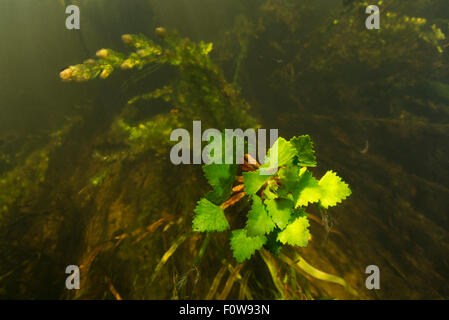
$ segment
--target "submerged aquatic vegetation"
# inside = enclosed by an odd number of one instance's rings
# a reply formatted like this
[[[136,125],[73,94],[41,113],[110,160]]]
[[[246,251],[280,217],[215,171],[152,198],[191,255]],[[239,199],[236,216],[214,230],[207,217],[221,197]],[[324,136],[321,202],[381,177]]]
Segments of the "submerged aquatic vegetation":
[[[416,288],[429,286],[432,292],[446,293],[441,277],[445,261],[443,226],[448,224],[440,209],[446,206],[446,150],[448,103],[447,20],[442,0],[382,1],[380,31],[367,31],[364,26],[366,1],[322,1],[290,0],[230,1],[225,11],[209,6],[227,19],[214,35],[212,25],[188,21],[177,30],[214,44],[190,40],[158,27],[154,37],[128,34],[121,36],[128,49],[119,49],[118,43],[98,50],[96,57],[68,68],[60,74],[62,80],[82,83],[74,86],[64,85],[68,90],[81,89],[82,113],[85,121],[65,139],[49,139],[24,148],[22,140],[13,148],[3,148],[0,140],[0,244],[0,297],[141,299],[215,299],[310,299],[328,297],[348,297],[333,282],[350,289],[345,281],[311,266],[342,276],[360,289],[363,298],[416,296]],[[279,166],[275,175],[260,175],[261,165],[248,162],[241,166],[205,166],[203,179],[200,166],[175,166],[169,161],[170,133],[174,128],[191,128],[192,120],[201,120],[205,126],[217,128],[276,127],[288,138],[299,132],[309,132],[320,147],[320,168],[312,168],[316,161],[313,152],[297,151],[294,162]],[[383,291],[364,291],[362,269],[378,260],[403,278],[395,282],[393,272]],[[67,292],[59,279],[66,263],[79,264],[82,274],[81,292]],[[143,17],[141,25],[118,24],[101,32],[102,42],[109,42],[123,30],[148,30],[148,15],[137,12],[136,21]],[[357,195],[334,210],[346,213],[334,215],[325,209],[350,192],[333,172],[325,173],[324,168],[333,168],[357,189]],[[113,13],[132,17],[137,7],[118,0],[121,8]],[[414,258],[425,251],[423,262],[439,256],[431,270]],[[404,281],[413,270],[422,275],[421,284]],[[208,11],[197,1],[188,5],[197,15]],[[442,11],[441,16],[414,9],[417,5]],[[326,233],[335,221],[337,235],[328,242]],[[23,74],[40,78],[39,69],[27,68]],[[406,247],[407,260],[393,254]],[[421,123],[408,122],[414,117],[424,119]],[[208,191],[207,180],[214,190],[201,199]],[[279,144],[288,145],[294,142],[280,139]],[[310,139],[299,137],[306,147]],[[442,245],[425,250],[430,243]],[[165,16],[151,21],[167,21]],[[327,282],[314,281],[310,276]]]
[[[236,90],[227,82],[219,68],[211,61],[209,54],[213,47],[212,43],[201,42],[197,43],[159,27],[156,31],[160,44],[141,35],[134,35],[126,34],[122,36],[123,42],[136,50],[128,54],[122,53],[109,49],[102,49],[97,52],[98,60],[90,59],[81,64],[71,66],[61,72],[61,79],[65,81],[86,81],[99,77],[104,79],[110,76],[116,70],[123,70],[136,69],[142,71],[149,66],[172,66],[178,71],[170,83],[131,98],[111,127],[111,136],[116,136],[130,146],[130,153],[135,155],[149,149],[159,150],[166,147],[170,144],[169,135],[172,129],[179,127],[187,127],[188,123],[196,119],[201,119],[207,126],[222,129],[235,126],[242,127],[256,127],[256,121],[248,112],[249,106]],[[166,104],[169,112],[159,114],[143,122],[140,118],[134,119],[138,103],[150,100],[159,100]]]
[[[212,43],[207,44],[203,42],[198,44],[187,39],[180,39],[175,35],[162,37],[167,47],[165,48],[142,35],[134,35],[126,34],[122,36],[122,41],[137,50],[128,54],[117,52],[111,49],[101,49],[96,52],[97,60],[89,59],[82,64],[71,66],[61,72],[60,76],[63,81],[76,81],[81,82],[91,80],[97,77],[104,79],[108,78],[114,70],[119,69],[125,70],[132,69],[141,69],[145,66],[152,63],[163,64],[167,64],[175,66],[182,66],[193,65],[207,68],[211,68],[211,62],[208,55],[212,48]],[[160,36],[160,32],[155,32]]]
[[[258,8],[259,15],[254,18],[252,12],[246,12],[247,25],[252,25],[253,33],[247,33],[246,44],[251,50],[245,50],[246,61],[238,68],[246,77],[241,77],[242,86],[260,91],[253,99],[260,100],[280,101],[301,112],[313,111],[320,113],[346,114],[353,117],[355,111],[377,117],[393,117],[401,119],[408,115],[413,119],[425,117],[431,121],[440,121],[449,114],[447,108],[439,103],[438,97],[426,94],[422,87],[429,81],[437,81],[447,85],[447,49],[448,20],[420,16],[421,10],[429,5],[426,0],[420,0],[406,5],[396,1],[381,1],[381,29],[369,32],[363,24],[366,18],[365,9],[370,3],[363,1],[349,1],[344,5],[329,9],[324,8],[327,4],[311,4],[306,1],[280,0],[265,0]],[[241,52],[234,49],[234,55],[228,55],[232,59],[238,59]],[[237,20],[235,24],[243,33],[247,28],[240,27]],[[257,76],[250,76],[253,69],[258,69]],[[325,18],[322,12],[329,12]],[[259,90],[264,87],[271,90]],[[408,103],[403,103],[404,96]]]
[[[110,77],[114,70],[144,69],[149,65],[170,65],[178,70],[177,76],[169,84],[129,99],[128,104],[112,123],[109,134],[110,140],[127,145],[128,150],[120,155],[104,156],[97,154],[98,158],[112,163],[126,159],[135,159],[150,149],[156,152],[156,156],[163,158],[169,144],[168,136],[173,129],[186,126],[187,122],[201,118],[207,125],[222,129],[228,126],[256,127],[256,122],[246,113],[250,106],[239,96],[236,80],[234,85],[228,84],[221,72],[209,59],[212,43],[196,43],[182,38],[159,27],[155,33],[160,39],[161,45],[141,35],[122,35],[123,43],[135,48],[134,52],[126,54],[103,48],[97,52],[97,60],[88,60],[82,64],[69,67],[60,74],[63,81],[85,81],[99,77],[103,79]],[[202,167],[207,179],[214,189],[198,202],[193,221],[193,231],[225,231],[231,227],[223,211],[246,197],[252,201],[252,206],[247,216],[248,220],[244,228],[234,230],[231,235],[231,247],[237,262],[243,262],[263,247],[278,255],[282,245],[307,246],[310,237],[308,217],[305,208],[313,202],[324,208],[335,205],[350,195],[350,188],[331,170],[319,180],[315,179],[307,168],[316,166],[313,144],[309,136],[300,136],[287,141],[281,137],[268,152],[267,159],[279,150],[278,168],[271,168],[269,162],[263,165],[247,163],[240,168],[236,165],[207,165]],[[171,106],[171,112],[159,114],[144,121],[134,115],[139,102],[158,99]],[[152,284],[162,271],[167,262],[183,242],[189,239],[188,233],[181,233],[162,257],[148,281]],[[226,297],[230,293],[233,283],[239,279],[240,264],[230,275],[225,288],[217,297]],[[101,185],[107,176],[103,170],[90,179],[93,185]],[[200,261],[210,240],[208,236],[202,244],[195,261]],[[273,261],[264,254],[263,259],[273,276]],[[261,176],[260,171],[270,172],[274,169],[280,170]],[[250,295],[247,287],[242,294]],[[242,183],[233,187],[236,179]]]
[[[308,135],[291,138],[290,142],[280,137],[266,155],[269,160],[277,151],[278,159],[276,169],[268,160],[264,165],[252,164],[247,154],[247,162],[241,166],[242,176],[238,177],[238,166],[231,164],[208,164],[203,167],[205,175],[213,190],[200,200],[195,210],[196,215],[193,220],[193,231],[204,232],[224,231],[231,228],[224,210],[247,196],[253,204],[247,215],[246,227],[233,230],[230,237],[230,244],[235,258],[238,263],[250,258],[256,251],[264,247],[275,254],[279,253],[283,245],[306,247],[310,238],[308,217],[305,210],[309,204],[316,203],[321,207],[326,209],[339,203],[351,194],[350,188],[333,171],[329,171],[319,180],[315,179],[312,174],[307,168],[316,166],[313,144]],[[243,184],[233,187],[235,181],[243,180]]]
[[[50,155],[62,145],[65,137],[76,123],[80,121],[80,118],[75,118],[64,126],[63,128],[51,134],[44,146],[28,152],[23,155],[23,159],[19,161],[9,170],[0,176],[0,225],[3,221],[2,220],[12,207],[21,206],[20,202],[30,197],[39,192],[39,188],[45,181],[49,164]]]
[[[222,128],[237,126],[242,127],[257,127],[256,121],[248,114],[249,106],[236,89],[226,81],[220,69],[211,61],[209,54],[213,47],[211,43],[197,42],[182,38],[160,27],[155,32],[159,38],[158,43],[141,35],[123,35],[122,41],[136,50],[127,54],[108,49],[102,49],[97,52],[97,59],[90,59],[81,64],[69,67],[60,74],[62,80],[83,82],[97,78],[105,79],[113,74],[114,70],[138,70],[138,74],[146,74],[156,66],[166,66],[176,71],[168,83],[164,82],[157,88],[148,88],[148,92],[132,97],[117,116],[113,119],[109,128],[98,140],[93,155],[96,163],[95,170],[91,170],[86,186],[80,191],[80,197],[86,201],[99,201],[98,205],[112,211],[117,215],[124,217],[125,213],[115,209],[113,204],[102,203],[102,197],[108,197],[107,192],[118,183],[117,179],[130,161],[140,164],[135,178],[144,188],[135,194],[143,210],[136,222],[146,224],[153,219],[148,213],[163,214],[176,210],[181,217],[176,223],[168,224],[162,231],[164,240],[173,241],[162,255],[158,265],[153,265],[154,259],[142,259],[150,251],[153,256],[157,250],[147,248],[145,243],[158,240],[137,238],[136,243],[119,241],[116,248],[110,245],[102,247],[101,252],[118,255],[118,259],[124,258],[138,261],[140,273],[134,273],[143,286],[133,286],[133,295],[139,297],[149,297],[148,284],[165,274],[175,256],[190,254],[192,252],[177,250],[186,243],[196,243],[196,237],[192,237],[192,233],[183,229],[182,215],[190,212],[194,208],[186,202],[196,197],[194,188],[182,189],[180,193],[169,187],[177,179],[184,181],[184,185],[195,182],[192,170],[184,170],[176,175],[166,173],[170,163],[166,158],[171,144],[169,136],[173,129],[185,127],[194,120],[200,119],[208,126]],[[156,100],[163,103],[168,110],[152,116],[142,116],[142,109],[151,107],[151,102]],[[95,277],[95,263],[91,262],[92,266],[86,281],[99,282]],[[173,224],[178,228],[175,233],[166,230]],[[101,265],[101,257],[97,252],[96,257],[97,264]],[[202,249],[194,261],[199,264]],[[116,291],[125,296],[119,286]],[[110,283],[115,282],[114,278],[110,274]],[[96,199],[92,199],[91,194],[96,194]],[[151,164],[148,160],[149,154],[152,158]],[[121,201],[117,201],[118,205],[122,207]],[[84,259],[91,259],[89,254]],[[161,187],[153,188],[160,183]],[[170,178],[173,182],[167,183]],[[83,294],[89,294],[87,290]]]
[[[245,163],[239,166],[232,164],[208,164],[203,167],[204,175],[213,189],[199,201],[194,211],[193,230],[199,232],[221,232],[231,229],[231,224],[238,224],[237,217],[232,217],[236,212],[225,214],[225,210],[246,198],[252,203],[246,217],[245,227],[232,228],[230,236],[230,245],[235,259],[239,264],[249,259],[258,251],[267,267],[279,296],[284,299],[289,296],[287,282],[293,281],[293,285],[297,287],[297,282],[286,275],[282,284],[275,261],[268,251],[289,265],[292,270],[303,272],[315,278],[343,285],[352,295],[359,295],[341,278],[321,271],[311,266],[296,252],[294,261],[280,251],[286,245],[294,247],[306,247],[311,239],[309,228],[309,216],[306,210],[309,205],[315,203],[323,210],[336,205],[351,195],[351,191],[348,185],[332,171],[327,171],[320,180],[315,179],[307,167],[316,167],[316,160],[313,144],[308,134],[287,140],[279,138],[268,152],[265,164],[260,165],[249,155],[245,154]],[[269,161],[277,151],[278,162],[274,165]]]

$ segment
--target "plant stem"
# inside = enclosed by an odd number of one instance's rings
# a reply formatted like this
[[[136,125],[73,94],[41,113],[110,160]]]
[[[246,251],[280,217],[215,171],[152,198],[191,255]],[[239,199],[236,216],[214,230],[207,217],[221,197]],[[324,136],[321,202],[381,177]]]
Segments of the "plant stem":
[[[246,192],[242,192],[238,193],[233,196],[221,205],[220,207],[224,210],[229,207],[240,201],[246,194]]]
[[[199,263],[204,255],[205,252],[210,241],[210,233],[207,233],[203,241],[200,249],[198,254],[195,258],[193,262],[193,266],[194,265],[200,264]]]

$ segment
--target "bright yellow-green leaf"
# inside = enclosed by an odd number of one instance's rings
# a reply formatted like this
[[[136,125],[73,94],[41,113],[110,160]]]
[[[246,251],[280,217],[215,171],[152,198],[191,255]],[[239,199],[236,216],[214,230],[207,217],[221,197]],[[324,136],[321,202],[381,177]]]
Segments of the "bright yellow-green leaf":
[[[320,204],[325,208],[332,206],[334,206],[351,195],[351,191],[348,185],[339,177],[332,171],[328,171],[321,179],[319,182],[320,188],[321,186],[322,194],[320,200]]]
[[[244,183],[244,187],[245,191],[248,195],[252,195],[256,194],[259,190],[271,177],[272,176],[266,175],[262,175],[257,171],[253,171],[251,172],[245,172],[243,173]]]
[[[306,206],[310,203],[314,203],[319,201],[321,196],[321,188],[318,183],[318,182],[307,169],[305,166],[301,169],[296,166],[287,166],[289,167],[279,169],[279,178],[281,182],[281,186],[279,194],[282,197],[290,199],[294,202],[294,207],[296,208],[300,206]]]
[[[268,214],[262,201],[258,196],[253,196],[253,201],[251,209],[248,214],[248,220],[246,226],[248,236],[261,236],[266,234],[272,231],[275,227],[274,223]]]
[[[223,209],[204,198],[199,201],[197,206],[194,211],[196,214],[193,220],[193,230],[199,232],[225,231],[230,228],[229,224],[225,216]]]
[[[284,244],[289,244],[295,246],[299,246],[303,247],[307,246],[310,233],[308,229],[309,225],[308,219],[305,215],[299,217],[292,223],[287,226],[284,230],[280,232],[278,236],[278,240]]]
[[[297,189],[293,191],[295,202],[295,208],[299,206],[306,206],[310,203],[314,203],[319,201],[322,193],[321,187],[319,185],[317,180],[313,177],[311,172],[303,168],[300,172],[299,180],[298,184]]]
[[[270,173],[271,172],[275,173],[276,169],[279,167],[292,163],[293,160],[297,153],[296,148],[289,142],[284,139],[281,136],[269,150],[266,157],[265,164],[261,165],[261,170],[263,170]]]
[[[247,231],[244,229],[239,229],[232,232],[230,242],[231,247],[233,251],[233,255],[238,263],[242,262],[247,259],[248,259],[254,254],[256,250],[260,250],[266,242],[266,237],[264,236],[251,237],[247,235]]]
[[[265,202],[269,214],[274,222],[278,227],[282,229],[286,227],[290,220],[293,209],[294,203],[287,199],[281,199],[273,200],[268,199]]]

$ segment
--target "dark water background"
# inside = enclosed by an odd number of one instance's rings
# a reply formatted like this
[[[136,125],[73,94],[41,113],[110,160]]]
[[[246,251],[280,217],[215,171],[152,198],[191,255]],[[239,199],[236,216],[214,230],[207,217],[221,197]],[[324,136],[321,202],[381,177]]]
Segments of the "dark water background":
[[[248,55],[243,64],[241,74],[242,94],[252,107],[251,111],[265,128],[279,128],[281,136],[290,137],[301,134],[309,134],[315,142],[319,166],[316,172],[321,174],[330,169],[337,171],[351,186],[353,195],[341,206],[331,211],[336,232],[327,234],[322,225],[312,222],[313,242],[302,252],[308,261],[319,269],[341,276],[358,290],[362,299],[441,299],[449,296],[449,99],[440,98],[438,106],[442,111],[421,108],[410,116],[383,110],[384,105],[398,104],[398,109],[405,108],[415,93],[392,88],[371,96],[368,89],[365,100],[343,107],[335,95],[335,88],[351,79],[362,86],[369,77],[360,66],[346,63],[336,66],[335,77],[315,78],[310,72],[295,83],[277,83],[273,74],[295,60],[294,46],[274,50],[271,44],[276,41],[282,46],[287,27],[274,24],[248,43]],[[260,1],[175,0],[161,1],[89,0],[79,1],[81,12],[81,31],[65,30],[65,1],[47,0],[2,0],[0,4],[0,38],[2,42],[0,58],[0,141],[38,141],[63,126],[67,119],[76,115],[87,106],[95,106],[87,125],[91,132],[78,131],[55,159],[53,175],[61,173],[68,184],[77,185],[75,174],[82,172],[86,159],[83,145],[95,137],[95,131],[107,126],[131,94],[119,88],[126,76],[118,76],[109,80],[82,84],[60,82],[59,72],[68,66],[93,56],[100,47],[124,49],[119,36],[125,33],[143,33],[153,37],[155,27],[160,26],[178,31],[182,36],[217,43],[213,55],[231,82],[236,60],[226,58],[224,46],[228,32],[232,32],[237,17],[243,14],[258,21]],[[36,232],[41,240],[27,247],[17,258],[8,260],[12,275],[0,278],[0,298],[54,298],[67,297],[58,282],[65,276],[58,268],[72,263],[119,228],[100,215],[92,226],[76,209],[60,207],[59,214],[65,222],[52,234],[52,225],[46,220],[31,223],[26,219],[5,231],[7,243],[20,242],[19,235]],[[303,41],[316,27],[331,19],[332,13],[343,5],[338,1],[313,1],[312,10],[298,25],[298,41]],[[436,19],[448,19],[447,4],[422,1],[422,6],[410,7],[406,14]],[[381,290],[369,291],[364,288],[365,267],[374,264],[381,269]],[[117,269],[104,268],[105,273],[120,272],[143,272],[126,265],[127,258],[104,255],[103,264],[115,265]],[[352,298],[339,286],[317,281],[315,285],[323,297]],[[169,271],[167,279],[161,282],[162,291],[150,292],[139,298],[170,298],[171,288]],[[132,279],[118,277],[116,285],[124,296],[132,291],[125,282],[132,283]],[[402,67],[396,63],[379,71],[386,79]],[[212,272],[205,271],[201,282],[210,283],[218,269],[211,265]],[[422,90],[421,101],[435,93],[424,86],[417,86],[414,90]],[[157,261],[163,252],[156,251],[145,259]],[[182,182],[172,180],[167,187],[179,188]],[[122,176],[123,189],[134,185]],[[182,272],[182,259],[189,259],[180,257],[176,270]],[[113,297],[96,293],[92,297],[109,299]],[[188,199],[193,205],[199,198],[194,194]],[[165,201],[154,204],[162,212]],[[318,50],[310,55],[332,55]],[[26,285],[20,281],[24,274],[29,281]],[[38,209],[45,213],[44,199]],[[369,146],[367,153],[361,153],[368,142]],[[0,251],[5,255],[8,249],[5,245]],[[67,168],[76,168],[71,176]],[[207,293],[199,292],[196,297],[203,297]],[[8,275],[7,266],[0,270]],[[29,261],[40,261],[35,266]],[[262,268],[256,262],[253,268]],[[262,277],[262,283],[271,281]],[[260,298],[272,298],[269,294]]]

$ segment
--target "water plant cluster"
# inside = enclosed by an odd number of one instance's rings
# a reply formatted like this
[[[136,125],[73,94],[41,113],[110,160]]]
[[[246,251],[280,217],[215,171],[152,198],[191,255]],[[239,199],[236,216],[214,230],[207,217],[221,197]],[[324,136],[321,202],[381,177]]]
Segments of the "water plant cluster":
[[[185,124],[189,119],[205,119],[205,123],[222,129],[227,125],[255,126],[255,121],[247,114],[248,106],[244,100],[240,98],[236,87],[227,83],[219,69],[210,61],[209,54],[212,49],[212,44],[193,42],[159,27],[155,33],[163,43],[160,45],[142,35],[122,35],[123,42],[136,50],[127,55],[108,49],[102,49],[97,52],[97,60],[89,59],[82,64],[71,66],[60,73],[62,81],[86,81],[99,77],[104,79],[110,76],[114,70],[144,69],[148,65],[170,65],[178,68],[179,73],[172,84],[131,98],[124,110],[111,126],[112,136],[122,136],[130,147],[127,156],[135,157],[146,152],[150,148],[163,158],[161,151],[166,150],[170,131]],[[267,160],[277,151],[279,168],[269,168],[270,161],[256,167],[246,166],[240,178],[236,177],[238,165],[223,165],[211,164],[203,167],[207,179],[214,189],[198,202],[193,220],[193,231],[226,231],[230,227],[223,210],[241,200],[246,195],[252,200],[246,228],[234,230],[229,238],[235,259],[240,263],[247,259],[264,246],[273,253],[278,254],[283,244],[306,247],[310,237],[308,229],[309,224],[305,208],[310,203],[317,203],[325,209],[336,204],[351,194],[350,188],[331,170],[318,181],[306,168],[316,166],[312,140],[307,136],[300,136],[287,141],[281,137],[267,153]],[[159,115],[133,126],[127,119],[131,109],[139,100],[161,99],[175,108],[169,113]],[[92,178],[92,184],[97,185],[104,179],[105,173],[101,172]],[[260,175],[260,170],[278,170],[278,174]],[[174,242],[173,251],[185,240],[186,235]],[[243,180],[243,184],[232,187],[236,178]],[[337,277],[342,285],[352,290],[343,280]],[[309,273],[319,272],[310,265]],[[111,156],[98,156],[109,162]],[[205,253],[201,249],[196,261]],[[232,196],[233,190],[241,190]],[[209,242],[207,237],[202,247]],[[160,271],[161,265],[155,268]]]
[[[306,247],[311,236],[309,230],[309,220],[305,210],[309,204],[317,203],[321,207],[326,209],[339,203],[350,195],[352,190],[333,171],[329,171],[318,181],[307,168],[316,166],[315,152],[313,148],[313,144],[309,136],[305,136],[294,137],[289,141],[279,138],[268,152],[266,157],[267,161],[264,165],[250,163],[247,153],[247,162],[241,166],[241,172],[238,172],[238,166],[231,164],[210,164],[203,166],[204,173],[213,190],[200,200],[195,210],[196,214],[193,221],[193,230],[201,232],[224,231],[231,229],[224,210],[247,196],[251,202],[251,207],[247,215],[247,220],[244,228],[233,230],[230,236],[230,245],[237,262],[242,262],[252,256],[256,251],[264,247],[274,254],[278,255],[283,245]],[[278,160],[275,168],[270,161],[272,156],[277,156]],[[267,170],[274,174],[262,174],[260,170]],[[244,183],[234,186],[236,180]]]

